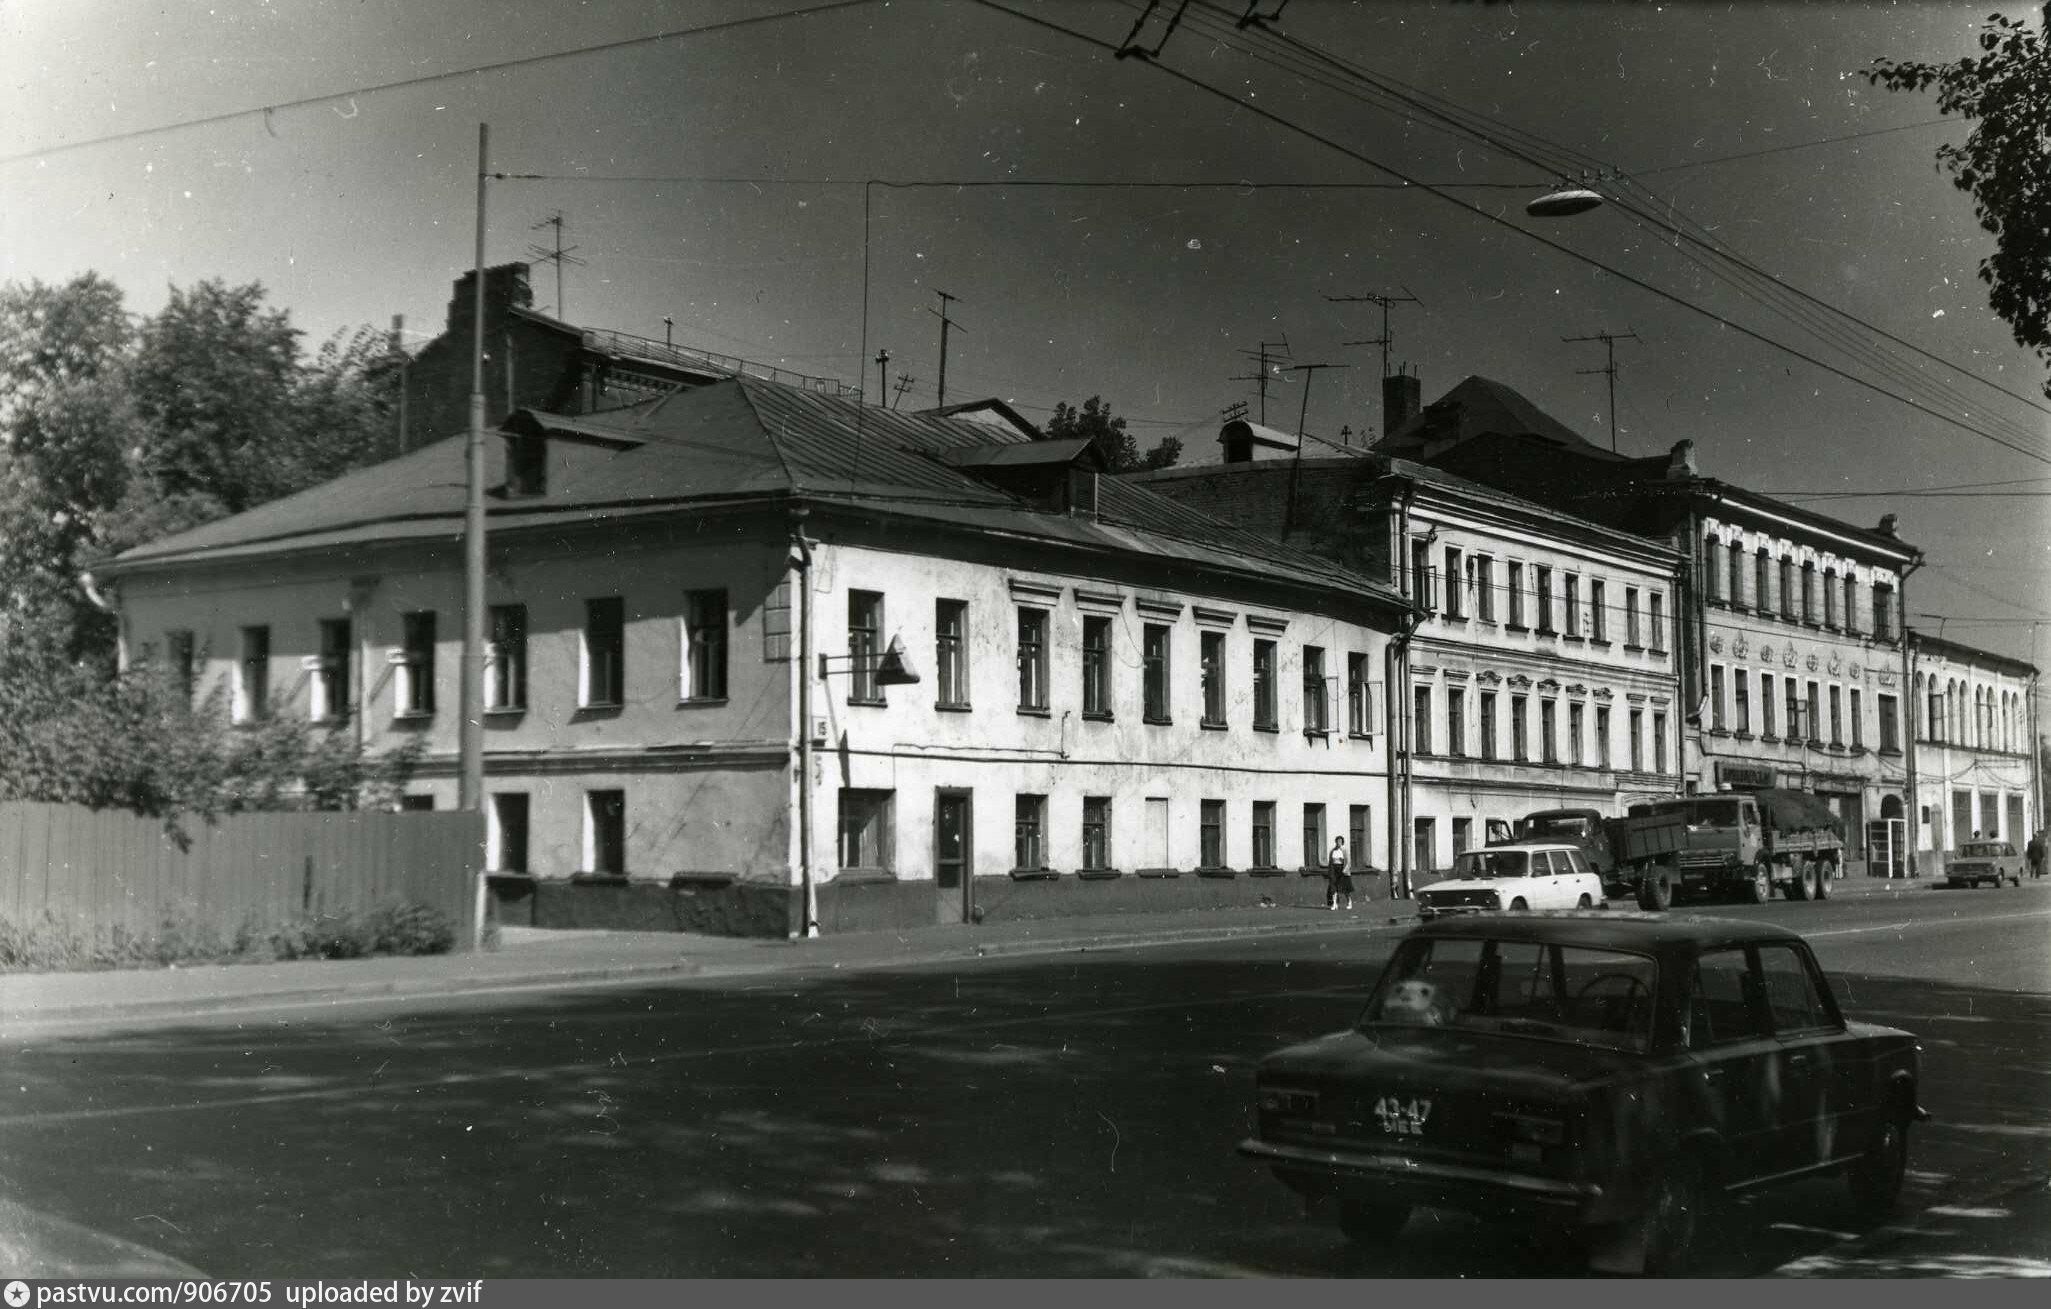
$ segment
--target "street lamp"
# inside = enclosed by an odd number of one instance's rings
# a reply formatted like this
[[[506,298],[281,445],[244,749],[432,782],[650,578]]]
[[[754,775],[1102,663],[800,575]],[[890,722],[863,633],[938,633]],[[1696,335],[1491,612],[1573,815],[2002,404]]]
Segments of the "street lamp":
[[[1603,197],[1593,190],[1579,186],[1563,186],[1527,202],[1526,210],[1529,215],[1541,217],[1563,217],[1576,215],[1598,207],[1604,203]]]

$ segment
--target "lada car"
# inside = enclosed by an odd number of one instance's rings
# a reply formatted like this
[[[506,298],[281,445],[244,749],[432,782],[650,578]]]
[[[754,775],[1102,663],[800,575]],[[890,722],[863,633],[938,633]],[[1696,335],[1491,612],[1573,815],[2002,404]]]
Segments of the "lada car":
[[[2021,884],[2024,861],[2008,841],[1969,841],[1961,847],[1958,857],[1947,861],[1945,872],[1946,884],[1953,887],[1976,886],[1984,882],[1998,889],[2004,879],[2017,886]]]
[[[1460,853],[1447,879],[1420,887],[1415,894],[1420,916],[1427,919],[1444,914],[1503,909],[1595,908],[1605,903],[1602,882],[1576,845],[1553,842],[1519,842]]]
[[[1396,1244],[1414,1208],[1450,1209],[1527,1226],[1543,1222],[1579,1235],[1599,1267],[1617,1271],[1681,1271],[1705,1216],[1736,1193],[1825,1174],[1842,1175],[1859,1219],[1873,1222],[1893,1207],[1903,1183],[1911,1124],[1920,1120],[1918,1044],[1907,1032],[1846,1020],[1804,939],[1772,924],[1634,912],[1476,915],[1440,919],[1415,928],[1397,946],[1355,1026],[1271,1054],[1258,1066],[1254,1133],[1238,1147],[1322,1211],[1335,1206],[1343,1234],[1365,1247]]]

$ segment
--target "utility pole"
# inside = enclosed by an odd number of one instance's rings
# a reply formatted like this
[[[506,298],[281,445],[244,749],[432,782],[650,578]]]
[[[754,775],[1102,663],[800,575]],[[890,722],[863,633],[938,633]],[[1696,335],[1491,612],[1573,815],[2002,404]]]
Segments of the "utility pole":
[[[563,245],[564,217],[560,210],[551,216],[533,225],[530,229],[554,228],[554,247],[530,244],[528,251],[537,263],[555,263],[556,284],[555,318],[567,321],[564,303],[563,270],[565,264],[584,266],[586,262],[571,253],[579,247]]]
[[[1617,370],[1614,355],[1614,343],[1619,340],[1637,340],[1635,333],[1614,334],[1606,332],[1599,332],[1588,335],[1561,338],[1564,343],[1599,341],[1604,342],[1607,353],[1607,365],[1602,369],[1576,370],[1577,375],[1588,375],[1603,374],[1607,376],[1609,387],[1609,417],[1613,452],[1617,451],[1617,435],[1615,391]]]
[[[877,400],[879,405],[884,404],[888,386],[887,366],[890,358],[887,348],[880,348],[875,360],[879,371],[879,390]]]
[[[674,320],[672,316],[666,315],[661,320],[665,328],[665,349],[673,349],[673,328]]]
[[[909,391],[916,381],[915,377],[909,373],[901,372],[898,376],[890,406],[895,411],[904,394]]]
[[[1256,351],[1239,350],[1242,355],[1257,361],[1257,373],[1252,375],[1237,375],[1227,380],[1252,380],[1257,382],[1259,403],[1259,422],[1265,426],[1265,403],[1268,385],[1271,378],[1271,366],[1289,358],[1289,347],[1285,336],[1280,342],[1262,341]]]
[[[934,293],[941,299],[940,310],[927,309],[941,319],[941,335],[937,407],[944,408],[946,400],[946,370],[950,327],[956,326],[948,316],[948,305],[958,298],[937,288]]]
[[[403,339],[404,315],[395,313],[388,341],[388,356],[397,368],[398,382],[397,435],[398,453],[402,455],[407,451],[408,408],[407,386],[410,358],[404,350]]]
[[[459,808],[481,814],[484,806],[483,710],[486,532],[484,469],[486,406],[484,387],[486,194],[489,160],[489,126],[480,122],[476,190],[472,381],[466,449],[466,503],[463,538],[464,584],[463,652],[460,669]],[[483,851],[479,853],[474,929],[481,945],[484,909]]]
[[[1405,286],[1403,295],[1398,296],[1385,293],[1372,293],[1354,296],[1324,296],[1329,303],[1370,303],[1380,306],[1382,313],[1382,334],[1376,338],[1342,342],[1342,345],[1375,345],[1381,348],[1381,377],[1389,376],[1389,363],[1393,337],[1390,322],[1390,306],[1395,303],[1421,303]]]

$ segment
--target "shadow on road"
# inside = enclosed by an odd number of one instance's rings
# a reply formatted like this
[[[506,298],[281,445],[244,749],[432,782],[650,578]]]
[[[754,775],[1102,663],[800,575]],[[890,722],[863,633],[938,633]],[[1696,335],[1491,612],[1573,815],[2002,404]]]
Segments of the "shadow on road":
[[[1362,1259],[1232,1146],[1246,1131],[1253,1062],[1267,1050],[1350,1022],[1386,945],[1308,942],[1287,962],[1127,954],[882,971],[745,986],[699,984],[502,998],[360,1021],[292,1019],[63,1040],[12,1051],[0,1142],[11,1198],[170,1253],[217,1276],[729,1276],[1562,1275],[1580,1267],[1527,1235],[1491,1233],[1454,1214],[1418,1214],[1395,1258]],[[1926,1048],[1925,1102],[1938,1119],[1916,1140],[1911,1205],[2046,1155],[2044,1038],[2051,998],[1852,976],[1852,1014],[1918,1030]],[[1743,1206],[1710,1272],[1759,1274],[1855,1234],[1841,1188],[1816,1182]]]

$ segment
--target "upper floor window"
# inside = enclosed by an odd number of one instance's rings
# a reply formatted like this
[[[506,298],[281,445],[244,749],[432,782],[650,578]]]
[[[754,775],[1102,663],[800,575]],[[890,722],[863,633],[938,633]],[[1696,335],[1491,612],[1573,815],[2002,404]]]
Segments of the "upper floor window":
[[[619,705],[623,699],[624,623],[622,601],[618,596],[587,600],[583,647],[583,679],[581,705],[608,707]]]
[[[310,715],[314,720],[331,720],[347,717],[351,707],[351,621],[345,618],[320,621],[320,656],[312,681]]]
[[[1465,691],[1458,687],[1449,687],[1447,693],[1447,754],[1455,758],[1465,756]]]
[[[1432,573],[1429,564],[1429,542],[1422,538],[1412,540],[1411,551],[1412,593],[1415,604],[1428,613],[1435,612],[1436,607]]]
[[[1323,648],[1306,645],[1303,649],[1303,714],[1304,730],[1308,733],[1324,733],[1328,731],[1327,692]]]
[[[1253,672],[1254,726],[1258,729],[1274,730],[1278,727],[1275,676],[1275,642],[1271,640],[1255,640],[1253,644]]]
[[[1542,633],[1553,633],[1552,580],[1552,571],[1549,567],[1539,566],[1534,568],[1536,592],[1536,629]]]
[[[1210,726],[1224,726],[1225,720],[1226,634],[1218,631],[1203,631],[1200,641],[1200,671],[1203,703],[1202,722]]]
[[[1823,623],[1826,628],[1836,629],[1839,625],[1838,616],[1838,596],[1837,575],[1833,572],[1825,572],[1822,581]]]
[[[1590,601],[1589,605],[1592,639],[1598,642],[1607,642],[1607,622],[1606,583],[1600,579],[1592,579],[1590,585]]]
[[[1813,561],[1804,561],[1801,568],[1801,608],[1800,617],[1804,623],[1813,623],[1818,621],[1816,589],[1817,576]]]
[[[1491,556],[1478,554],[1473,557],[1473,567],[1477,615],[1482,621],[1493,622],[1495,618],[1495,588],[1493,580],[1493,561]]]
[[[1882,751],[1898,751],[1900,747],[1897,701],[1894,696],[1882,694],[1876,697],[1879,735],[1878,743]]]
[[[1042,609],[1022,607],[1017,610],[1017,648],[1016,652],[1019,687],[1018,705],[1020,709],[1043,710],[1048,707],[1048,612]]]
[[[398,715],[408,717],[432,715],[435,711],[436,612],[432,611],[417,611],[403,614],[403,647],[397,687]]]
[[[876,681],[877,667],[883,648],[884,596],[880,593],[851,589],[848,594],[848,649],[851,677],[849,703],[878,704],[884,703],[882,689]]]
[[[1555,700],[1543,699],[1540,705],[1540,745],[1543,762],[1554,765],[1559,762],[1557,747],[1557,708]]]
[[[1419,754],[1432,754],[1432,692],[1430,686],[1418,686],[1414,688],[1413,705],[1413,750]]]
[[[1843,578],[1843,627],[1848,632],[1856,634],[1859,630],[1856,611],[1857,605],[1857,578],[1848,570]]]
[[[1749,688],[1750,676],[1745,668],[1734,668],[1732,672],[1735,713],[1735,730],[1740,733],[1750,733],[1751,727]]]
[[[1665,629],[1662,593],[1654,592],[1649,595],[1648,600],[1649,605],[1650,647],[1654,652],[1663,652],[1667,646],[1664,639]]]
[[[1563,588],[1565,604],[1565,633],[1571,637],[1579,637],[1581,633],[1580,576],[1573,573],[1565,573],[1563,580]]]
[[[1639,593],[1637,588],[1625,587],[1626,645],[1632,647],[1642,646],[1639,609]]]
[[[1166,625],[1146,624],[1143,631],[1144,715],[1149,723],[1166,723],[1170,721],[1171,700],[1170,628]]]
[[[1635,708],[1630,710],[1628,715],[1629,735],[1628,749],[1629,757],[1629,765],[1632,771],[1642,771],[1644,767],[1643,746],[1643,711]]]
[[[1517,762],[1525,762],[1529,760],[1527,713],[1527,696],[1513,695],[1510,700],[1512,759]]]
[[[1113,715],[1111,692],[1111,641],[1112,621],[1108,616],[1086,615],[1083,620],[1082,674],[1083,712],[1086,716],[1107,718]]]
[[[235,722],[253,722],[268,717],[270,638],[270,629],[266,624],[241,628],[241,645],[234,686],[233,717]]]
[[[517,710],[525,707],[527,651],[527,610],[523,604],[491,606],[488,614],[491,632],[486,667],[485,692],[487,710]]]
[[[940,599],[935,604],[936,703],[942,707],[963,708],[970,704],[967,652],[967,601]],[[1085,650],[1088,645],[1088,624],[1091,620],[1085,619]]]
[[[1598,767],[1605,769],[1612,768],[1612,749],[1611,710],[1608,706],[1598,705],[1595,712],[1595,734],[1597,745]]]
[[[1771,563],[1769,552],[1763,547],[1757,550],[1754,561],[1754,586],[1751,606],[1763,614],[1770,613],[1773,608],[1770,595]]]
[[[1736,540],[1729,545],[1728,560],[1728,585],[1727,600],[1733,607],[1742,608],[1744,604],[1743,576],[1744,570],[1744,553],[1742,544]]]
[[[1461,578],[1462,552],[1457,548],[1449,546],[1444,549],[1444,571],[1445,607],[1448,618],[1458,619],[1464,617]]]
[[[1652,716],[1651,764],[1653,772],[1666,772],[1666,750],[1667,716],[1664,712],[1655,711]]]
[[[1705,599],[1712,603],[1724,601],[1727,597],[1726,580],[1721,546],[1713,534],[1705,537],[1702,543],[1702,573],[1704,581]]]
[[[1373,733],[1370,684],[1368,678],[1367,655],[1359,653],[1349,653],[1347,658],[1348,694],[1348,730],[1352,736],[1367,736]]]
[[[1725,668],[1721,665],[1712,665],[1710,669],[1710,697],[1711,729],[1715,731],[1725,730]]]
[[[1508,563],[1508,625],[1519,628],[1524,625],[1523,563],[1515,561]]]
[[[728,693],[728,598],[725,589],[703,589],[686,592],[683,629],[684,655],[681,662],[683,676],[682,699],[724,700]]]
[[[1494,691],[1479,691],[1479,754],[1482,759],[1492,761],[1497,758],[1497,696]]]
[[[1797,595],[1794,577],[1794,566],[1792,558],[1783,556],[1779,562],[1779,612],[1782,618],[1792,620],[1797,617]]]
[[[1893,602],[1893,588],[1886,583],[1876,582],[1872,586],[1873,635],[1880,639],[1890,641],[1898,639]]]

